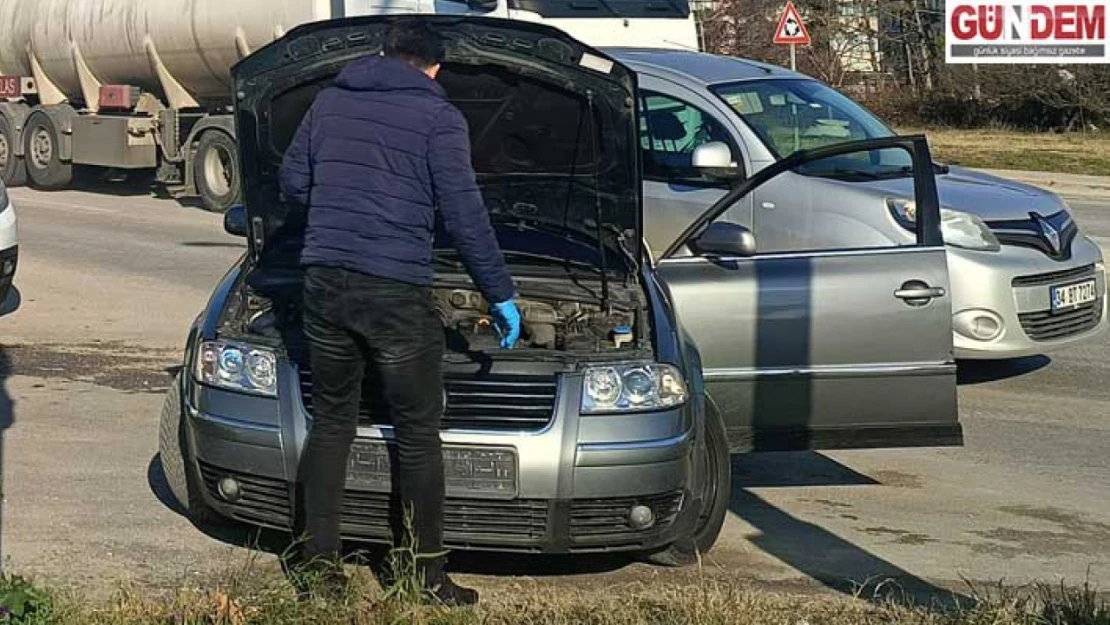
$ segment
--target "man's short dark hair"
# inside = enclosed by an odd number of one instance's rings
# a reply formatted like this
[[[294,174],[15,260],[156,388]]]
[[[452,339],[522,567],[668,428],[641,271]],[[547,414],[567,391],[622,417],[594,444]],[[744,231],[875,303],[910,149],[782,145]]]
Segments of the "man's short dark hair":
[[[445,45],[442,37],[431,28],[424,19],[412,18],[402,18],[392,23],[387,30],[384,50],[386,56],[397,58],[424,70],[441,63],[445,56]]]

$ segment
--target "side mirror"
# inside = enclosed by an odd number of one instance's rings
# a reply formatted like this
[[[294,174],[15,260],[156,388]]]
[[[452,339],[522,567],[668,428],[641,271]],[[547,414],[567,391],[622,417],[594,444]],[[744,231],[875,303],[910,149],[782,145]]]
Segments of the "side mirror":
[[[224,228],[227,233],[234,236],[245,237],[249,236],[249,223],[247,211],[243,205],[236,205],[229,208],[224,215]]]
[[[692,166],[706,175],[715,178],[727,180],[740,178],[742,173],[733,157],[731,149],[726,143],[713,141],[700,145],[692,152]]]
[[[713,222],[701,235],[691,240],[689,244],[691,251],[700,256],[749,257],[756,255],[756,243],[754,235],[748,228],[737,224],[726,222]]]

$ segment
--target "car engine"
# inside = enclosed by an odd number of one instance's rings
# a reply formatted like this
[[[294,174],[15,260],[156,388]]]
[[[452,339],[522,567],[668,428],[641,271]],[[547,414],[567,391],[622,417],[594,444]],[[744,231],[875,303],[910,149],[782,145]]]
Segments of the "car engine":
[[[633,342],[631,330],[634,324],[634,315],[631,311],[615,307],[604,310],[599,305],[565,300],[526,299],[516,301],[522,317],[522,329],[518,348],[525,348],[588,352],[618,349]],[[489,313],[489,306],[478,292],[465,289],[441,289],[434,291],[436,303],[447,337],[448,348],[455,351],[477,352],[498,349],[499,337]]]
[[[538,296],[527,294],[516,300],[522,319],[521,336],[516,349],[549,350],[586,355],[624,349],[639,349],[640,337],[635,336],[637,321],[634,301],[620,300],[603,307],[595,300],[585,302],[563,296]],[[300,282],[285,281],[272,284],[255,285],[235,292],[229,298],[220,329],[230,336],[266,337],[283,342],[293,357],[301,357],[306,346],[301,321]],[[494,325],[489,306],[477,290],[452,285],[433,289],[435,305],[444,328],[448,352],[466,354],[499,351],[500,337]]]

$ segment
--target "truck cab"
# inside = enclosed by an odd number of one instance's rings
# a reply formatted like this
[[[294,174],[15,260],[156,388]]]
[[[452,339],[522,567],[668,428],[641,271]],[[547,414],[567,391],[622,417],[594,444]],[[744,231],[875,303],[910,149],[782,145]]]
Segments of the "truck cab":
[[[446,15],[461,14],[503,18],[540,23],[554,27],[591,46],[613,46],[696,50],[700,48],[697,25],[688,0],[621,0],[617,2],[597,0],[408,0],[389,3],[388,12],[398,12],[398,6],[412,5],[415,12]],[[347,0],[346,4],[356,15],[372,15],[384,10],[373,6],[377,0]]]

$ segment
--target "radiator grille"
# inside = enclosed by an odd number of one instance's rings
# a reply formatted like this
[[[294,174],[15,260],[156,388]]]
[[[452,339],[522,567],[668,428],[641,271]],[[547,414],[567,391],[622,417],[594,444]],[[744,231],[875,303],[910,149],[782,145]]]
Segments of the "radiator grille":
[[[522,500],[498,501],[449,498],[445,500],[444,517],[445,542],[450,546],[460,547],[475,543],[504,543],[508,546],[538,542],[546,535],[549,504],[543,500]],[[247,522],[284,528],[291,526],[289,485],[283,480],[253,476],[216,467],[202,462],[200,466],[204,485],[210,496],[218,501],[223,501],[218,494],[218,481],[227,475],[240,482],[242,497],[234,503],[224,502],[235,518]],[[346,490],[341,507],[342,535],[353,538],[391,540],[394,528],[400,528],[400,505],[393,494]]]
[[[287,483],[283,480],[249,475],[220,468],[201,462],[200,467],[202,480],[207,491],[211,497],[219,501],[223,501],[218,492],[218,481],[225,477],[232,477],[240,484],[242,495],[240,499],[233,503],[224,503],[232,510],[233,516],[239,520],[272,526],[287,527],[290,523],[290,497]]]
[[[1070,260],[1072,253],[1072,245],[1079,232],[1077,226],[1067,211],[1061,211],[1047,217],[1031,213],[1028,219],[994,221],[987,223],[1002,244],[1031,248],[1040,251],[1050,258],[1060,261]],[[1049,231],[1054,231],[1055,241],[1050,238]]]
[[[506,431],[533,431],[545,428],[553,418],[557,386],[555,376],[513,376],[449,377],[445,379],[447,402],[441,425],[441,429],[472,429]],[[387,425],[390,421],[383,402],[371,386],[364,390],[358,422],[362,425]],[[303,407],[311,416],[313,408],[313,388],[311,372],[302,371],[300,379]]]
[[[1094,329],[1101,322],[1103,305],[1101,298],[1096,301],[1071,310],[1057,312],[1045,311],[1019,314],[1019,319],[1024,330],[1031,339],[1037,341],[1045,341],[1062,339]]]
[[[1093,277],[1095,273],[1094,265],[1087,265],[1078,268],[1034,275],[1016,277],[1012,281],[1012,286],[1016,287],[1047,286],[1061,284],[1068,282],[1085,278]]]
[[[571,510],[570,533],[572,541],[579,543],[602,542],[608,545],[614,545],[640,542],[652,535],[668,528],[675,519],[682,503],[682,492],[677,492],[641,497],[573,500]],[[644,530],[637,530],[628,525],[629,510],[636,505],[644,505],[651,508],[655,519],[654,526]]]
[[[547,532],[548,502],[540,500],[524,500],[496,501],[447,498],[444,509],[444,538],[447,545],[467,545],[470,541],[519,543],[540,541]],[[356,537],[391,540],[393,528],[400,528],[400,503],[390,494],[347,490],[344,496],[341,517],[344,535]]]

